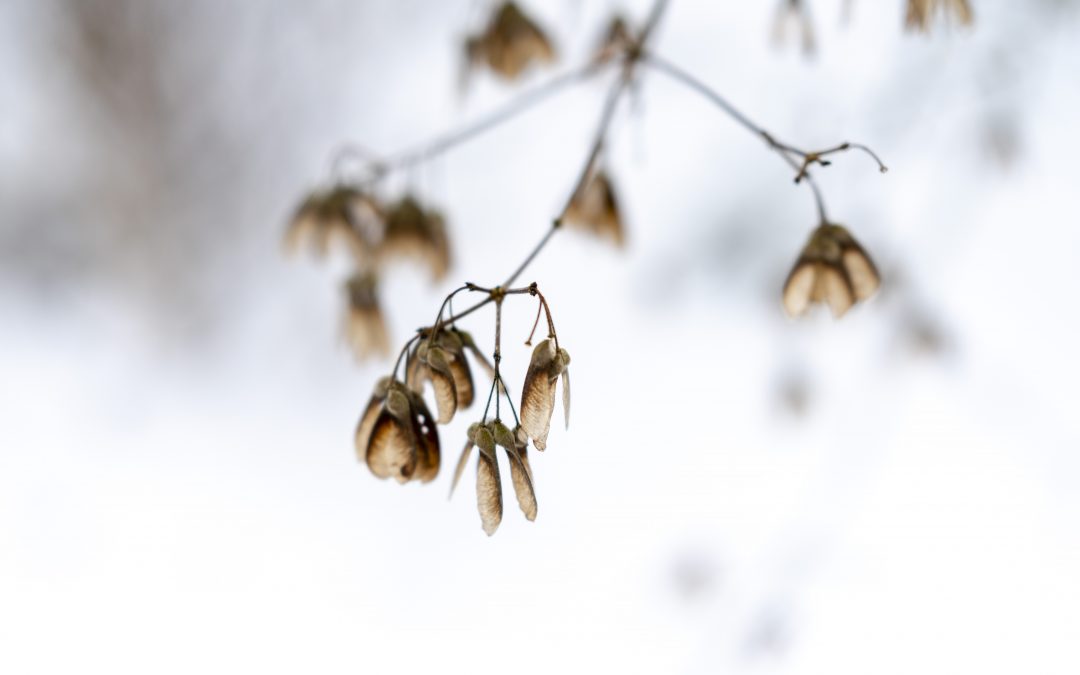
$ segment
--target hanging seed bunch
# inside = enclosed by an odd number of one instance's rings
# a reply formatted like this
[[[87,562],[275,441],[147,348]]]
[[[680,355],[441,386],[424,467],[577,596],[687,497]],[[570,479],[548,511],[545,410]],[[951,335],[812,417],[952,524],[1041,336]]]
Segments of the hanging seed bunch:
[[[905,27],[910,31],[929,32],[935,19],[940,15],[955,21],[962,26],[970,26],[974,21],[974,15],[968,0],[907,0],[907,5],[905,17]]]
[[[568,425],[570,402],[569,355],[556,334],[551,308],[535,282],[522,288],[513,285],[559,230],[574,229],[624,247],[626,239],[623,208],[607,165],[608,132],[626,92],[638,90],[644,72],[666,77],[704,99],[761,141],[791,169],[794,184],[809,187],[817,210],[818,222],[783,286],[782,305],[790,316],[802,315],[815,303],[827,304],[837,318],[873,295],[881,282],[869,255],[849,232],[829,218],[814,174],[832,163],[834,156],[853,150],[868,154],[883,173],[887,168],[866,145],[846,142],[823,150],[807,151],[782,141],[744,115],[706,83],[651,50],[649,42],[667,3],[657,0],[645,21],[636,28],[621,16],[612,16],[582,68],[529,91],[478,121],[388,158],[365,157],[368,178],[358,182],[338,181],[302,200],[285,235],[288,249],[309,248],[320,256],[336,248],[348,253],[356,269],[346,282],[346,323],[350,346],[358,356],[386,353],[389,341],[378,293],[379,276],[388,264],[404,259],[419,262],[436,282],[447,276],[451,258],[444,216],[409,194],[387,202],[376,191],[386,175],[427,162],[515,116],[557,90],[614,70],[593,138],[569,195],[534,248],[502,284],[487,289],[468,282],[445,297],[432,324],[422,327],[403,345],[389,374],[378,382],[354,432],[356,455],[376,477],[402,482],[432,482],[440,469],[441,445],[438,428],[484,399],[483,410],[468,428],[451,485],[452,494],[476,450],[476,497],[482,528],[489,536],[497,530],[503,515],[502,454],[519,507],[530,522],[537,517],[535,479],[529,460],[529,446],[540,452],[547,447],[552,417],[561,390],[564,419]],[[484,29],[467,41],[469,67],[484,67],[511,81],[533,66],[555,58],[550,39],[514,2],[499,4]],[[502,369],[502,306],[513,297],[527,297],[538,301],[536,321],[526,344],[533,348],[516,407]],[[492,360],[462,326],[468,316],[490,305],[495,314]],[[795,16],[808,40],[805,0],[784,0],[785,22]],[[455,314],[452,300],[461,293],[481,299]],[[533,347],[531,343],[544,317],[548,335]],[[473,374],[474,365],[485,373],[480,382]]]
[[[546,32],[514,2],[505,2],[496,7],[486,26],[481,32],[466,39],[464,49],[466,60],[466,77],[473,69],[483,67],[506,81],[517,80],[534,65],[554,63],[556,56],[555,50]]]
[[[625,241],[624,227],[614,186],[604,171],[599,170],[594,173],[581,190],[572,200],[562,220],[564,224],[596,237],[608,240],[616,246],[621,248]]]
[[[807,56],[813,55],[816,50],[816,38],[809,10],[808,2],[804,0],[780,0],[777,7],[773,23],[773,43],[779,45],[786,43],[789,32],[794,32],[798,37],[802,52]]]
[[[468,463],[473,447],[478,449],[476,480],[477,502],[483,528],[489,536],[495,532],[502,518],[503,501],[497,449],[501,448],[508,460],[512,484],[521,510],[530,521],[536,519],[537,507],[533,476],[526,449],[530,440],[537,450],[545,449],[555,402],[557,382],[562,380],[564,417],[569,424],[569,354],[559,346],[549,305],[535,283],[519,289],[485,289],[469,283],[447,296],[433,325],[423,328],[405,344],[391,374],[378,382],[356,428],[355,441],[357,455],[379,479],[393,478],[402,483],[414,480],[429,482],[439,470],[440,442],[436,424],[449,424],[459,412],[472,406],[477,398],[470,360],[477,361],[492,380],[481,420],[468,428],[466,445],[458,462],[451,488],[451,495]],[[507,297],[526,295],[539,298],[538,317],[546,314],[549,337],[536,345],[524,380],[519,413],[510,396],[501,368],[502,305]],[[459,317],[443,315],[456,294],[468,291],[486,294],[483,304],[495,304],[494,363],[488,362],[470,334],[454,326]],[[514,422],[513,430],[502,420],[504,399]],[[437,414],[433,416],[423,397],[430,392]]]
[[[450,264],[449,242],[444,217],[435,209],[426,209],[413,195],[406,195],[388,205],[358,186],[339,184],[329,189],[317,191],[305,198],[292,219],[285,233],[285,247],[292,254],[307,247],[319,257],[325,257],[334,248],[346,252],[355,269],[344,284],[346,306],[343,323],[344,338],[358,360],[373,356],[389,356],[389,338],[377,291],[380,272],[390,263],[404,259],[416,262],[427,269],[433,282],[441,281],[446,275]]]

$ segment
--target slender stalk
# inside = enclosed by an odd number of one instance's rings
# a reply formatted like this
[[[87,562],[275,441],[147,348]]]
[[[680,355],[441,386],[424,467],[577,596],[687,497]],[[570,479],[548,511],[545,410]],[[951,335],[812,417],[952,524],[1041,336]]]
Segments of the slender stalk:
[[[753,134],[759,137],[797,172],[796,182],[806,181],[813,193],[819,217],[824,224],[827,220],[823,197],[819,188],[807,169],[806,158],[812,154],[777,140],[767,131],[736,108],[722,96],[689,73],[653,53],[643,54],[642,61],[656,70],[672,78],[700,94],[712,102],[737,123]],[[793,158],[792,154],[803,159],[802,163]]]
[[[500,381],[501,377],[500,369],[501,357],[501,328],[502,306],[502,296],[495,300],[495,333],[494,352],[493,356],[495,373],[493,378],[496,384]],[[500,405],[499,401],[500,397],[496,394],[496,408],[495,419],[500,420]]]
[[[560,225],[570,205],[586,184],[603,149],[606,135],[619,101],[632,79],[648,39],[654,32],[668,4],[668,0],[656,0],[637,40],[637,46],[632,52],[628,53],[618,80],[611,87],[603,108],[599,124],[584,165],[565,205],[538,243],[500,287],[505,288],[513,284],[546,246]],[[424,145],[419,149],[404,153],[384,164],[384,171],[426,160],[502,122],[571,81],[588,76],[598,70],[591,65],[566,76],[567,82],[558,79],[534,92],[532,96],[526,95],[499,111],[465,129]],[[495,299],[495,295],[490,295],[462,311],[447,318],[445,323],[453,323],[483,307]]]
[[[563,74],[517,96],[502,106],[459,129],[450,131],[382,160],[376,159],[371,151],[349,144],[339,151],[335,167],[339,166],[341,159],[351,155],[368,162],[372,173],[367,181],[374,181],[393,171],[408,168],[428,161],[518,116],[571,85],[586,80],[600,72],[601,68],[592,63],[583,67]]]

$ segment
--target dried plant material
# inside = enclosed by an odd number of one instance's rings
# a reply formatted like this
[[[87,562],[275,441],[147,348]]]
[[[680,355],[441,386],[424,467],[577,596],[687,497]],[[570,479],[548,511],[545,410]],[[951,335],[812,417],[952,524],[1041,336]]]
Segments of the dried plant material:
[[[472,450],[475,445],[470,436],[459,457],[455,470],[449,495],[451,498],[463,474]]]
[[[432,416],[421,398],[398,381],[385,377],[377,385],[374,393],[358,424],[355,440],[358,456],[377,477],[385,479],[392,477],[401,483],[416,479],[427,483],[437,475],[440,461],[439,439]]]
[[[378,248],[378,258],[383,262],[399,257],[409,258],[424,264],[430,269],[433,280],[438,281],[445,277],[450,264],[450,251],[444,219],[437,211],[424,209],[416,199],[410,196],[406,196],[386,210],[385,228],[382,240]]]
[[[856,302],[867,299],[877,290],[880,284],[879,275],[871,259],[844,227],[832,224],[823,224],[814,231],[785,282],[783,294],[783,304],[788,314],[793,317],[801,315],[813,303],[827,303],[836,319],[840,317]]]
[[[905,21],[906,30],[917,30],[921,32],[929,32],[936,14],[941,13],[956,20],[961,26],[969,26],[973,24],[974,18],[973,12],[968,0],[908,0]]]
[[[555,51],[545,32],[513,2],[504,2],[495,11],[487,26],[481,34],[469,37],[465,45],[468,69],[482,64],[499,76],[507,80],[516,80],[534,63],[552,63],[555,59]]]
[[[438,423],[443,424],[450,422],[456,412],[458,396],[454,378],[449,363],[449,357],[446,351],[437,344],[432,345],[430,341],[422,341],[417,350],[416,359],[420,364],[422,376],[431,382],[438,412]]]
[[[773,42],[778,45],[784,44],[787,39],[788,32],[793,29],[798,33],[802,50],[805,56],[812,56],[816,50],[816,38],[807,3],[803,0],[781,0],[774,19],[773,30]]]
[[[445,423],[456,414],[457,409],[469,407],[475,400],[475,385],[465,353],[466,343],[460,331],[440,329],[436,338],[423,340],[409,358],[406,374],[406,384],[416,392],[422,392],[424,382],[430,382],[435,392],[437,408],[440,412],[439,423]]]
[[[504,449],[510,461],[511,477],[517,500],[522,511],[528,520],[534,521],[537,514],[537,504],[531,474],[518,453],[516,434],[501,422],[496,420],[490,424],[496,444]]]
[[[620,15],[614,15],[610,20],[607,28],[594,51],[592,62],[597,66],[605,64],[637,47],[637,41],[627,21]]]
[[[564,411],[564,417],[565,429],[569,428],[570,405],[571,399],[569,374],[568,369],[563,371],[562,375],[563,393],[562,399]]]
[[[493,535],[501,522],[503,507],[501,483],[495,449],[495,441],[490,429],[485,426],[481,426],[475,430],[473,440],[480,451],[478,456],[476,489],[477,493],[477,504],[484,531],[489,536]]]
[[[534,349],[523,387],[520,409],[521,426],[532,441],[537,450],[545,449],[555,402],[557,380],[568,368],[570,358],[565,349],[557,348],[552,339],[548,338],[539,343]]]
[[[285,249],[292,253],[307,247],[323,258],[333,246],[340,246],[349,252],[362,264],[368,260],[372,251],[372,232],[381,229],[381,209],[373,197],[356,188],[345,185],[338,185],[328,190],[316,192],[307,197],[295,213],[285,235]]]
[[[384,357],[389,354],[390,346],[388,333],[385,321],[377,296],[377,281],[375,275],[368,273],[356,273],[346,281],[347,307],[344,323],[344,332],[346,341],[355,356],[359,361],[373,356]]]
[[[618,202],[611,181],[603,171],[597,171],[572,200],[562,219],[563,223],[601,238],[610,239],[618,248],[624,245],[624,230]]]

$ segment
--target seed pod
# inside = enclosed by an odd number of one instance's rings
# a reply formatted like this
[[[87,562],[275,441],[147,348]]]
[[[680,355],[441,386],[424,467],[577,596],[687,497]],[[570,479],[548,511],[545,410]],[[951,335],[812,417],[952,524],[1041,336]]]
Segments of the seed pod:
[[[496,421],[491,424],[493,435],[498,445],[504,448],[510,461],[511,478],[519,505],[526,518],[531,521],[535,520],[537,512],[537,504],[531,474],[519,453],[516,434],[500,422]]]
[[[784,285],[783,302],[786,311],[792,317],[803,314],[811,303],[828,303],[835,318],[840,318],[855,302],[870,298],[880,285],[880,279],[875,266],[867,254],[846,229],[838,225],[823,224],[814,231],[791,271]]]
[[[501,484],[495,449],[494,437],[488,427],[482,427],[475,432],[476,444],[480,450],[477,467],[477,504],[484,531],[490,536],[496,531],[501,521],[503,508]]]
[[[620,248],[624,245],[625,237],[624,228],[614,188],[610,180],[603,171],[597,171],[574,197],[562,219],[563,224],[610,241]]]
[[[523,387],[520,409],[521,426],[532,440],[535,447],[542,452],[545,448],[555,401],[557,378],[567,369],[569,362],[569,354],[563,349],[556,349],[553,341],[549,338],[539,343],[534,349]],[[568,409],[569,401],[567,397],[564,402]]]
[[[414,197],[407,195],[387,210],[383,238],[377,249],[378,260],[382,263],[401,257],[410,258],[427,265],[435,282],[444,278],[450,264],[450,254],[445,222],[441,214],[433,210],[425,210]]]
[[[508,80],[518,79],[528,67],[535,63],[555,61],[554,48],[544,31],[513,2],[504,2],[497,8],[484,31],[467,39],[465,45],[465,52],[469,68],[479,65],[484,65],[497,75]]]
[[[304,247],[309,247],[320,257],[325,256],[333,245],[339,246],[353,254],[359,264],[366,264],[372,252],[372,232],[381,228],[381,208],[372,196],[354,187],[346,185],[337,185],[328,190],[315,192],[308,196],[296,211],[286,231],[284,243],[287,252],[294,252]]]
[[[373,273],[356,273],[346,281],[347,307],[344,322],[344,332],[346,341],[358,360],[364,360],[370,356],[386,356],[390,349],[388,332],[383,314],[376,293],[377,281]]]
[[[392,477],[402,483],[415,479],[428,482],[437,475],[440,462],[440,451],[438,435],[431,415],[421,398],[398,381],[385,377],[376,387],[374,394],[358,424],[355,441],[358,456],[376,476],[384,479]]]

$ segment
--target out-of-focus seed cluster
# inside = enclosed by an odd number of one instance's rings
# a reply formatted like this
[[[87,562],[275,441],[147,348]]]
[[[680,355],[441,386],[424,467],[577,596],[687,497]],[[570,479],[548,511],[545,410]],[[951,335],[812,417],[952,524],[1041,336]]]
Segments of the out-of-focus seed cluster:
[[[479,67],[485,68],[504,80],[511,81],[518,79],[533,66],[539,64],[549,64],[555,61],[556,51],[547,33],[514,2],[504,2],[496,8],[484,29],[477,34],[468,37],[465,42],[466,75],[472,70]]]
[[[611,181],[604,171],[597,171],[586,183],[583,188],[572,200],[562,219],[563,224],[600,238],[609,240],[616,246],[621,248],[625,242],[625,232],[618,199]]]
[[[816,37],[808,6],[807,0],[779,0],[773,23],[773,43],[779,45],[783,44],[787,41],[789,32],[795,32],[798,37],[800,46],[803,54],[809,56],[814,54],[816,50]]]
[[[907,7],[905,17],[905,25],[908,30],[929,31],[935,19],[940,15],[952,20],[963,26],[970,26],[974,20],[974,14],[968,0],[907,0]]]
[[[876,267],[868,255],[846,229],[838,225],[826,223],[821,225],[813,232],[785,282],[783,293],[783,305],[788,314],[793,317],[803,314],[812,303],[827,303],[836,319],[842,316],[857,302],[869,298],[880,287],[880,279]]]
[[[351,185],[340,184],[328,189],[316,191],[307,197],[297,210],[285,234],[286,249],[291,253],[307,248],[321,258],[335,248],[347,253],[355,269],[345,283],[346,310],[344,320],[345,340],[358,359],[389,355],[389,338],[377,291],[380,274],[387,264],[403,259],[415,261],[428,270],[433,281],[444,279],[450,264],[450,247],[444,218],[437,210],[427,209],[411,194],[386,204],[372,193]]]

